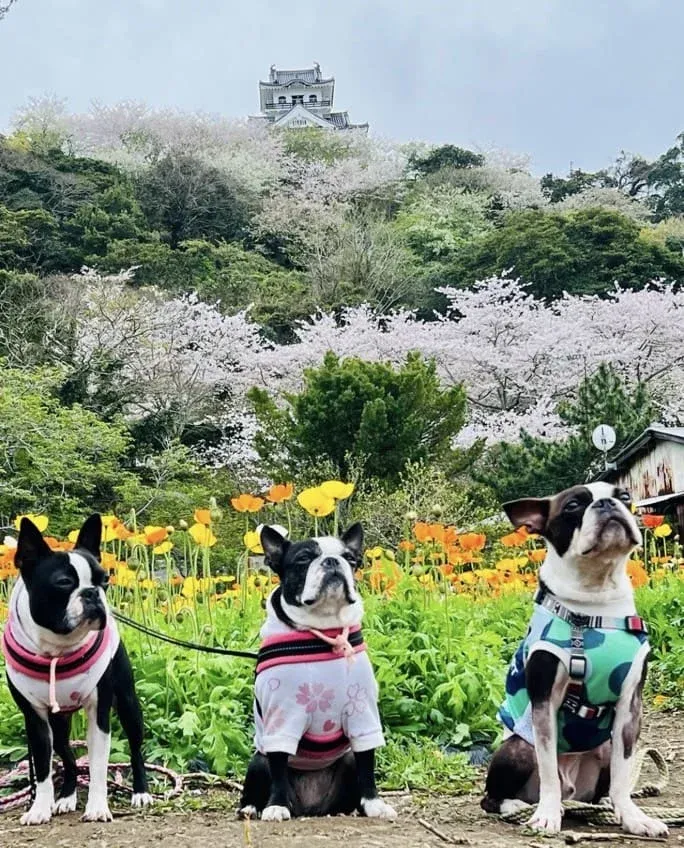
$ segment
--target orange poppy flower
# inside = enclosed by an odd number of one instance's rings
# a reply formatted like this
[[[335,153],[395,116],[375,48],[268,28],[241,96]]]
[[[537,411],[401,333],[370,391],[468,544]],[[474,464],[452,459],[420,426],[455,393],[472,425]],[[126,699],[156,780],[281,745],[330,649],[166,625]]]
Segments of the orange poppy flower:
[[[636,588],[648,584],[648,575],[643,565],[635,561],[629,561],[627,564],[627,573],[634,587]]]
[[[168,533],[165,527],[155,526],[146,526],[144,529],[146,543],[149,545],[157,545],[164,541],[167,537]]]
[[[235,510],[239,512],[257,512],[262,508],[265,502],[262,498],[253,496],[249,494],[242,494],[237,497],[231,499],[231,503]]]
[[[445,528],[444,535],[442,540],[445,544],[450,545],[454,544],[458,538],[458,532],[456,526],[450,525]]]
[[[547,552],[546,549],[536,549],[528,552],[528,556],[531,561],[535,563],[539,563],[544,561]]]
[[[642,517],[642,522],[644,526],[650,529],[656,528],[662,525],[665,521],[665,517],[661,515],[649,514],[644,514]]]
[[[420,542],[430,541],[432,538],[430,531],[430,525],[424,522],[417,522],[414,526],[413,530],[415,538]]]
[[[194,517],[196,522],[207,526],[211,525],[211,510],[204,508],[202,509],[196,509],[194,512]]]
[[[401,540],[398,545],[399,550],[404,551],[411,551],[415,549],[415,544],[409,540]]]
[[[272,503],[277,504],[291,499],[294,492],[294,486],[290,482],[285,484],[277,484],[271,486],[265,496],[266,500]]]
[[[519,547],[525,544],[529,535],[524,527],[519,528],[519,529],[504,536],[500,540],[501,544],[507,547]]]
[[[482,534],[470,532],[459,536],[459,542],[463,550],[468,551],[479,551],[483,549],[486,543],[486,536]]]

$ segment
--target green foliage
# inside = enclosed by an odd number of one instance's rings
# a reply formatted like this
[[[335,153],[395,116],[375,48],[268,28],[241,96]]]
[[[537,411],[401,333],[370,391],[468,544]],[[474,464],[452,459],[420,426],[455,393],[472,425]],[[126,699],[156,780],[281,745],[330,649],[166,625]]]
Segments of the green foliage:
[[[366,595],[364,633],[379,684],[380,711],[388,743],[378,756],[380,778],[383,786],[468,790],[473,777],[462,755],[445,755],[446,750],[466,750],[471,744],[493,744],[501,731],[495,715],[503,696],[506,667],[528,624],[532,600],[528,592],[478,598],[409,593],[400,583],[394,596]],[[123,636],[132,660],[146,725],[146,759],[184,770],[203,768],[242,779],[252,747],[253,664],[249,661],[185,652],[124,628]],[[648,703],[656,693],[666,697],[668,707],[683,706],[684,630],[681,579],[671,578],[637,590],[637,608],[649,623],[652,651],[646,695]],[[247,596],[246,607],[225,605],[215,612],[214,643],[251,648],[264,615],[258,594]],[[18,758],[26,751],[23,722],[6,686],[0,688],[0,757]],[[152,613],[155,625],[181,638],[211,642],[210,633],[197,634],[188,610],[166,621],[160,612]],[[128,750],[117,721],[113,721],[113,761],[126,761]],[[76,715],[76,733],[82,732],[83,715]]]
[[[396,226],[403,234],[410,248],[423,260],[429,262],[437,260],[444,262],[452,259],[471,241],[480,237],[491,229],[492,225],[487,216],[489,202],[485,196],[467,192],[448,186],[438,186],[430,191],[422,190],[404,204],[396,219]]]
[[[443,168],[464,169],[483,166],[485,162],[485,157],[472,151],[448,144],[435,148],[423,156],[412,155],[409,161],[409,166],[417,175],[424,176],[436,173]]]
[[[45,510],[53,517],[57,526],[70,526],[87,511],[92,511],[109,506],[116,501],[116,488],[126,480],[127,475],[120,467],[130,446],[125,426],[120,422],[105,423],[92,413],[78,406],[61,407],[55,395],[63,374],[58,371],[45,368],[31,371],[5,368],[0,389],[0,514],[7,515]]]
[[[239,197],[235,187],[222,171],[201,161],[192,155],[168,153],[140,174],[136,182],[136,194],[150,227],[161,232],[173,249],[178,247],[179,243],[188,239],[203,238],[210,240],[232,240],[241,236],[247,221],[247,210],[243,198]]]
[[[641,238],[638,224],[618,212],[594,207],[566,214],[530,210],[508,214],[502,226],[470,244],[449,271],[452,282],[464,286],[512,268],[515,274],[530,284],[530,292],[537,297],[556,298],[567,292],[573,294],[589,294],[606,292],[616,281],[627,288],[640,288],[653,279],[661,277],[677,280],[684,279],[684,259],[680,253]]]
[[[572,195],[580,193],[592,187],[613,187],[614,181],[610,179],[606,171],[600,171],[596,173],[585,172],[580,169],[575,169],[570,171],[566,178],[558,177],[551,173],[545,175],[540,182],[543,193],[551,203],[557,203]]]
[[[255,445],[263,462],[268,466],[278,463],[281,470],[293,474],[304,465],[326,458],[339,475],[346,478],[352,461],[361,467],[365,475],[396,483],[407,462],[423,460],[442,461],[448,464],[455,460],[450,441],[463,425],[465,413],[465,393],[461,386],[444,389],[440,384],[434,363],[412,353],[398,370],[386,363],[374,363],[352,358],[341,361],[331,352],[327,352],[321,367],[305,370],[303,390],[299,394],[286,396],[287,406],[282,410],[264,390],[252,389],[250,398],[261,427]]]
[[[377,540],[380,545],[394,545],[399,538],[410,535],[409,530],[413,520],[407,516],[415,516],[414,520],[432,521],[436,520],[459,527],[470,527],[498,512],[499,505],[489,488],[475,483],[464,474],[449,473],[443,465],[420,462],[408,462],[400,475],[398,485],[389,492],[382,480],[369,479],[354,495],[348,521],[361,521],[369,537]],[[464,453],[459,465],[469,470],[482,448],[477,445],[472,449]]]
[[[293,155],[307,163],[318,162],[329,164],[348,158],[351,154],[351,138],[343,133],[332,133],[322,128],[312,127],[307,128],[287,129],[282,133],[286,152]]]
[[[50,333],[53,337],[67,334],[56,319],[54,305],[50,297],[50,287],[44,280],[32,275],[0,270],[0,360],[11,365],[33,365],[47,362],[56,357],[58,352],[54,343],[49,348],[45,343],[46,338]]]
[[[0,205],[0,269],[34,272],[55,270],[61,267],[61,247],[57,222],[51,214],[43,210],[24,210],[15,212]]]
[[[591,441],[592,431],[601,423],[609,423],[616,431],[617,439],[614,451],[619,451],[650,424],[654,416],[654,409],[645,385],[628,386],[606,365],[601,365],[598,370],[581,384],[575,398],[560,404],[558,410],[561,419],[576,431],[573,435],[561,441],[547,441],[523,432],[519,444],[500,443],[489,450],[476,473],[477,479],[491,487],[501,502],[521,497],[544,497],[592,477],[601,469],[601,462]]]

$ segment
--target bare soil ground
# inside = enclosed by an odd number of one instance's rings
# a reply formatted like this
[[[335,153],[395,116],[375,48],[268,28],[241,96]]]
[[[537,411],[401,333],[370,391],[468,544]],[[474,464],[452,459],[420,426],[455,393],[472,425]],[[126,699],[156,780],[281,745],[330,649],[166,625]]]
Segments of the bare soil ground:
[[[105,825],[80,823],[78,814],[61,817],[44,827],[26,828],[19,826],[19,812],[0,817],[0,845],[15,848],[76,848],[87,844],[101,848],[143,848],[165,846],[183,848],[218,848],[240,846],[251,848],[353,848],[442,848],[449,844],[467,844],[477,848],[512,848],[563,844],[561,839],[543,839],[519,826],[504,823],[483,814],[479,807],[479,796],[411,795],[391,797],[391,802],[399,812],[397,823],[381,822],[355,817],[341,817],[326,819],[304,819],[283,823],[239,822],[233,816],[238,797],[219,793],[210,793],[201,797],[190,797],[175,806],[154,812],[134,813],[114,807],[115,821]],[[659,748],[669,760],[671,771],[670,783],[664,795],[644,803],[649,806],[684,807],[684,713],[651,715],[647,720],[642,742]],[[578,822],[565,820],[564,831],[598,833],[616,829],[584,827]],[[673,846],[684,846],[684,828],[672,828],[667,843]],[[625,837],[604,844],[643,846],[643,842]],[[436,835],[419,822],[425,820],[441,833]]]

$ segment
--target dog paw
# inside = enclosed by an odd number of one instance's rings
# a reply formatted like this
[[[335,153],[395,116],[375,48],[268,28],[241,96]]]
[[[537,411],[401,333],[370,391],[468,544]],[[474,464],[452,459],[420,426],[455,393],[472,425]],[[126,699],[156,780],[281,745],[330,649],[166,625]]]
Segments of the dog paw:
[[[81,819],[81,821],[88,822],[109,822],[113,820],[113,817],[107,804],[92,804],[88,803],[84,814]]]
[[[53,804],[52,811],[54,815],[60,815],[74,812],[76,810],[77,802],[77,793],[74,791],[71,795],[58,798],[56,802]]]
[[[153,798],[149,793],[145,792],[143,793],[133,793],[131,800],[131,807],[136,808],[145,808],[153,804]]]
[[[244,820],[252,820],[257,819],[258,815],[256,807],[252,805],[247,805],[237,810],[237,818]]]
[[[537,808],[532,816],[527,822],[527,826],[544,833],[551,834],[555,834],[561,831],[562,811],[560,805],[540,805]]]
[[[616,816],[621,825],[624,832],[637,836],[641,836],[655,838],[662,837],[666,837],[669,833],[667,825],[661,821],[650,817],[637,807],[635,804],[631,803],[628,807],[620,809],[615,809]]]
[[[283,821],[290,820],[291,816],[289,809],[282,806],[272,805],[267,807],[263,810],[262,817],[262,821]]]
[[[500,804],[498,813],[502,816],[509,816],[514,815],[524,810],[529,809],[529,805],[523,801],[518,799],[504,799]]]
[[[363,798],[360,805],[365,815],[370,818],[375,818],[389,820],[395,820],[397,817],[397,813],[391,806],[381,799],[377,798],[367,799]]]
[[[37,800],[32,804],[31,809],[21,816],[20,823],[28,826],[46,824],[51,820],[52,814],[52,803],[48,803],[42,800]]]

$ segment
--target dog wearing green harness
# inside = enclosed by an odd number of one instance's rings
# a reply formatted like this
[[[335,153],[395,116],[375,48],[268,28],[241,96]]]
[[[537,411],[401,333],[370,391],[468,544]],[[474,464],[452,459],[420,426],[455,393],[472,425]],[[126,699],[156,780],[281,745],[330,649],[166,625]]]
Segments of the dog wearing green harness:
[[[646,623],[638,616],[626,567],[630,552],[641,542],[641,535],[633,515],[630,494],[606,482],[577,486],[549,498],[528,498],[503,505],[512,524],[543,536],[548,542],[533,613],[526,635],[514,655],[506,678],[506,696],[498,714],[504,726],[504,741],[491,761],[482,808],[491,813],[509,813],[529,803],[538,805],[528,824],[545,833],[557,833],[561,826],[563,799],[597,803],[607,798],[626,833],[652,837],[667,835],[667,825],[642,813],[630,796],[630,773],[640,730],[643,686],[649,649]]]

